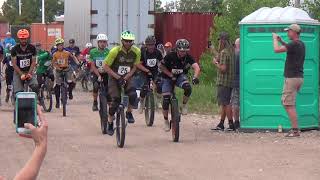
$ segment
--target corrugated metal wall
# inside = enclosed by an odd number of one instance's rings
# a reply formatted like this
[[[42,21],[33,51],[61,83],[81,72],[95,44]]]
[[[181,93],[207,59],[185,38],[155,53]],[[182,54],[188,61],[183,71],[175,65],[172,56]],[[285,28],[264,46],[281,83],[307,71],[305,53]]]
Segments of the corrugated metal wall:
[[[210,29],[213,24],[213,20],[214,14],[210,13],[160,13],[156,15],[156,24],[155,33],[156,37],[160,43],[164,43],[168,41],[172,42],[173,45],[177,39],[184,38],[188,40],[191,44],[191,50],[190,54],[198,61],[202,53],[205,51],[208,46],[209,37],[210,33]]]
[[[91,0],[65,0],[65,9],[64,13],[65,24],[64,22],[65,38],[67,40],[73,37],[76,41],[76,45],[80,47],[84,47],[86,43],[90,41],[90,37],[91,17]]]

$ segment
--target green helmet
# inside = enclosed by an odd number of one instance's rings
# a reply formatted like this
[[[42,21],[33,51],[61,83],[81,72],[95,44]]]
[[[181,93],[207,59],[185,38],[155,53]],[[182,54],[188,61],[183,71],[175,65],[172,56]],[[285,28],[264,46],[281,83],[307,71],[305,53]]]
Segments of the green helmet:
[[[130,40],[134,41],[135,39],[135,35],[128,30],[124,31],[121,33],[121,39],[124,40]]]
[[[55,41],[55,45],[57,46],[59,44],[63,44],[64,43],[64,39],[60,38],[57,38]]]

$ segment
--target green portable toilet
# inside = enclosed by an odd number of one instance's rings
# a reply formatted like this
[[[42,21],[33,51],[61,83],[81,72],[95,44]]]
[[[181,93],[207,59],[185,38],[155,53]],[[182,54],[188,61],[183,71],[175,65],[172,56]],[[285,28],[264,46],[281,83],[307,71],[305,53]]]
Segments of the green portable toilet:
[[[272,31],[281,36],[285,43],[289,41],[287,34],[284,29],[292,23],[296,23],[300,25],[302,29],[301,38],[306,47],[306,55],[304,67],[304,84],[297,97],[297,104],[298,124],[301,129],[318,129],[319,125],[318,114],[318,109],[319,55],[319,22],[313,19],[303,10],[292,7],[280,8],[281,7],[270,8],[264,7],[254,12],[243,19],[240,23],[241,52],[240,59],[240,84],[241,118],[241,129],[245,131],[260,130],[275,130],[280,126],[284,129],[291,129],[290,121],[285,110],[282,105],[281,100],[284,78],[283,74],[285,61],[286,53],[282,53],[278,54],[274,53],[273,46]]]

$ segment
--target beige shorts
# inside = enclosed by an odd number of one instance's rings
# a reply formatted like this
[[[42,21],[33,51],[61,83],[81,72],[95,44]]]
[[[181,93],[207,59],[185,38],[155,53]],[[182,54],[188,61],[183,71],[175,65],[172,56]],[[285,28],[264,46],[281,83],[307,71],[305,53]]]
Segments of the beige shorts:
[[[296,104],[296,96],[298,91],[300,90],[303,83],[303,78],[285,78],[285,79],[282,96],[282,104],[286,106],[295,106]]]

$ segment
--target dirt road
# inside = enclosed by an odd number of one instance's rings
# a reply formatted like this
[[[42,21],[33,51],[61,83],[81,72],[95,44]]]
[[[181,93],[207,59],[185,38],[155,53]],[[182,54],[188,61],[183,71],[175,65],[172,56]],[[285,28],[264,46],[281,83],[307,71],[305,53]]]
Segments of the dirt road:
[[[256,133],[252,134],[213,132],[209,130],[213,123],[213,118],[209,116],[195,115],[182,116],[181,139],[179,143],[172,143],[170,133],[165,133],[162,129],[162,119],[160,114],[156,114],[156,121],[154,127],[146,127],[143,116],[135,112],[136,123],[128,126],[125,146],[122,150],[116,147],[115,136],[101,135],[98,113],[91,111],[91,95],[87,93],[77,92],[74,100],[69,103],[68,110],[68,117],[62,117],[61,109],[53,109],[53,112],[45,114],[49,122],[48,152],[40,172],[38,179],[61,180],[100,180],[173,180],[218,180],[222,179],[231,180],[274,180],[278,179],[307,180],[320,180],[320,132],[315,131],[303,133],[302,137],[294,139],[285,139],[282,134],[274,133]],[[33,140],[17,137],[12,122],[12,107],[4,103],[0,110],[0,174],[11,179],[19,169],[23,167],[33,150]]]

